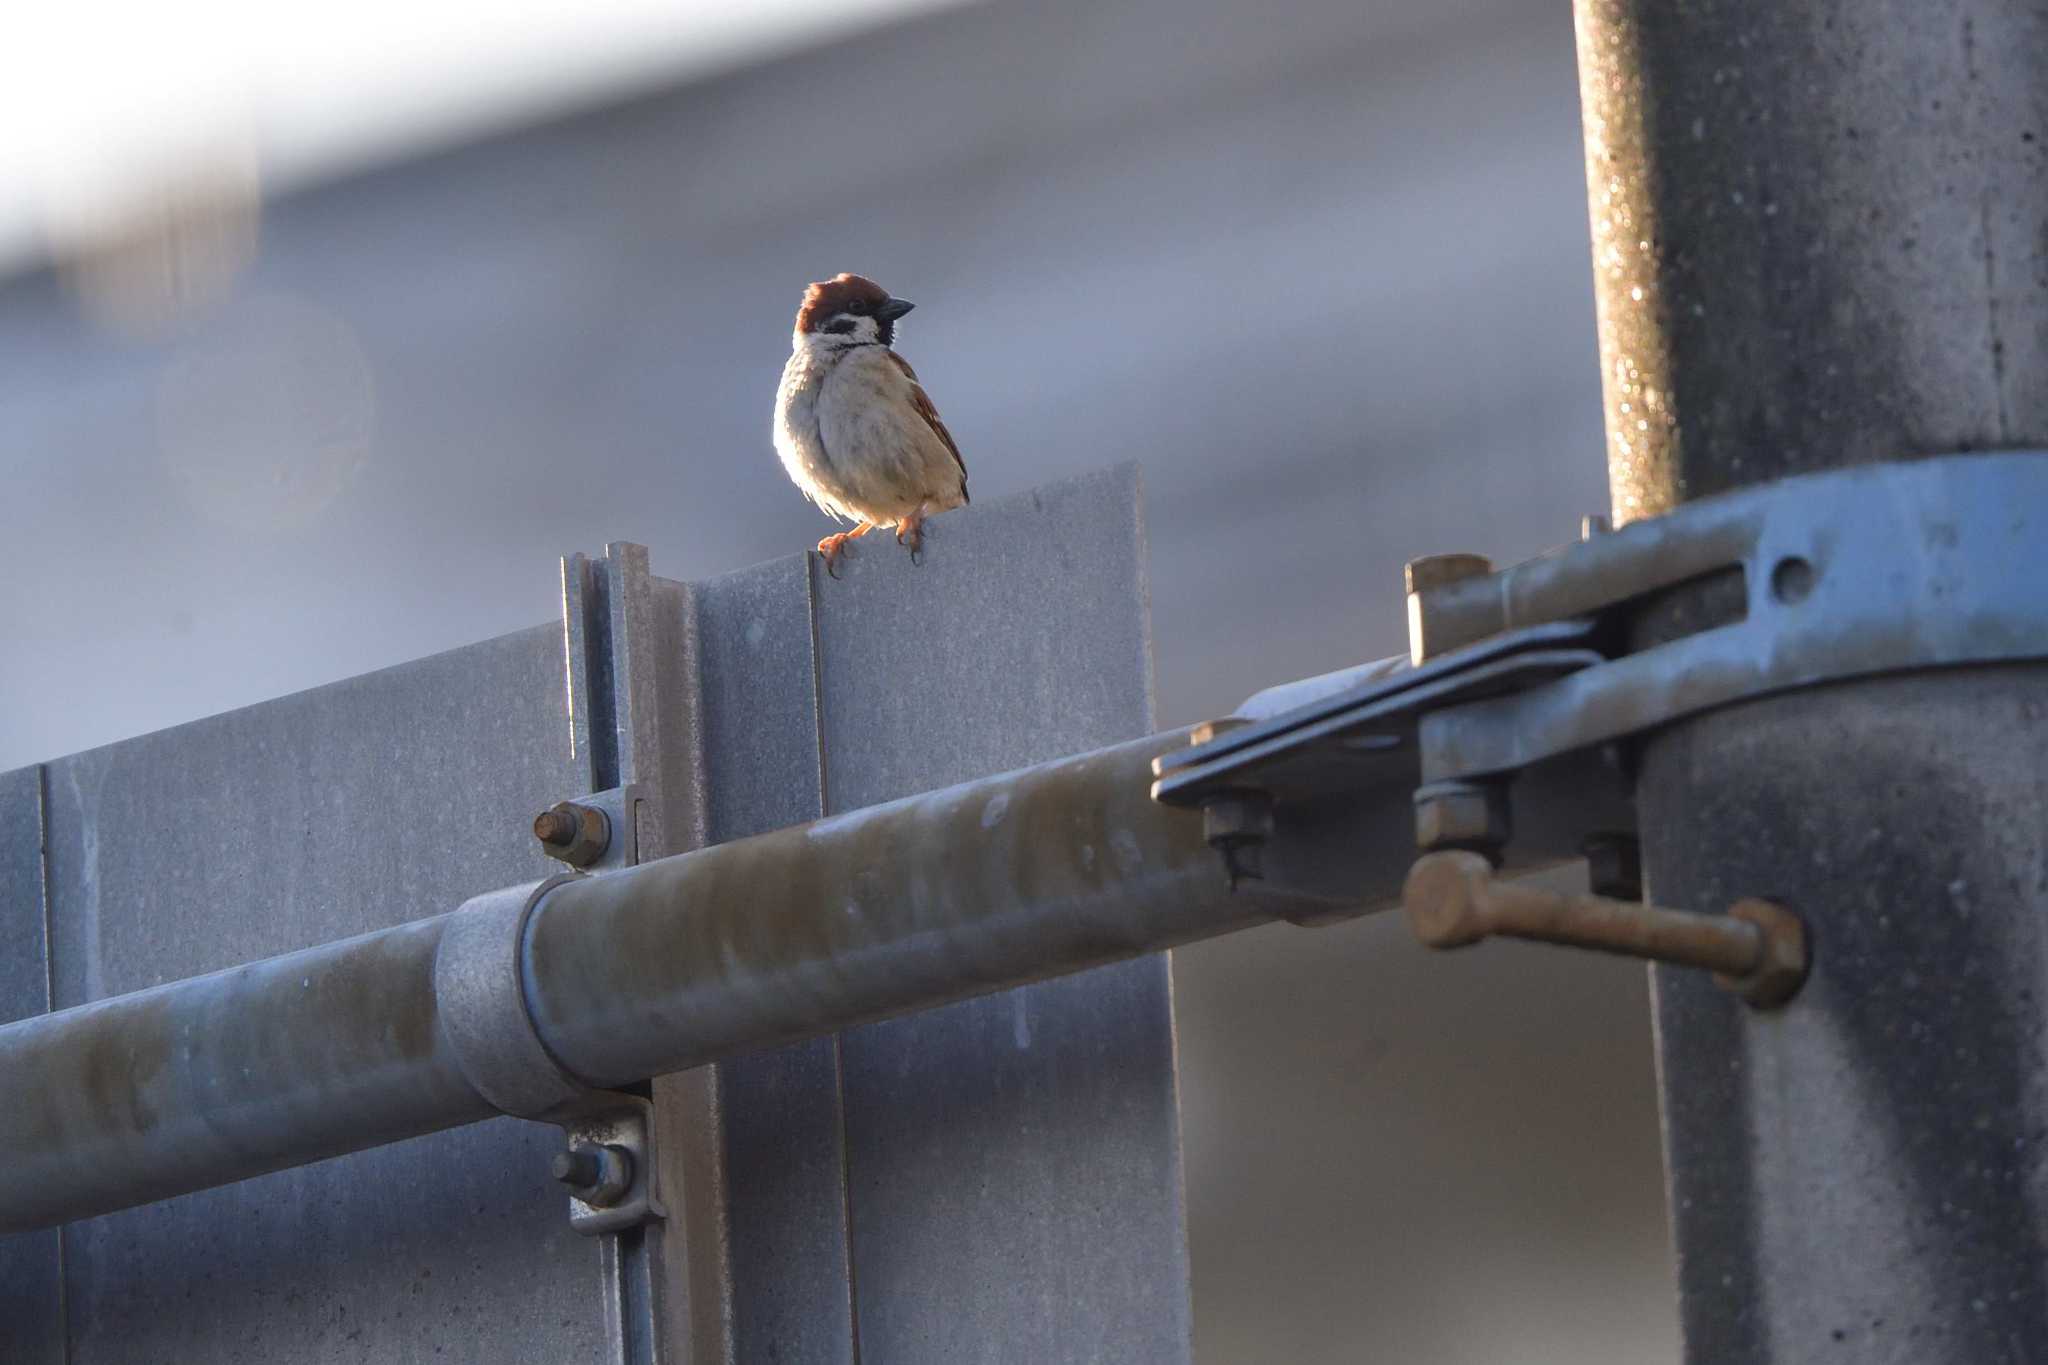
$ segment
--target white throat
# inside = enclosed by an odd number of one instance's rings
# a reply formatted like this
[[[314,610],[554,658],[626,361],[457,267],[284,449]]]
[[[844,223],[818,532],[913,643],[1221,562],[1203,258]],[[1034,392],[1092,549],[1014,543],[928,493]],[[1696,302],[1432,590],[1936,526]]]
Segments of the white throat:
[[[841,332],[819,329],[808,332],[798,331],[793,334],[793,349],[806,354],[814,360],[830,360],[855,347],[876,344],[880,341],[879,324],[875,318],[862,316],[850,318],[852,330]]]

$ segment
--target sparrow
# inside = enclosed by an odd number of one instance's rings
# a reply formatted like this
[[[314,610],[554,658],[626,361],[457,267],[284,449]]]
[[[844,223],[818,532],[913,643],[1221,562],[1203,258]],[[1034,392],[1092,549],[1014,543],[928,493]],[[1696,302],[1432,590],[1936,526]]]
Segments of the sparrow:
[[[892,350],[896,323],[915,306],[859,275],[845,273],[808,285],[795,320],[791,353],[782,375],[775,407],[773,440],[791,481],[829,515],[855,523],[852,529],[827,536],[816,545],[833,577],[850,541],[880,526],[895,528],[897,539],[920,563],[926,516],[968,503],[966,471],[959,449],[909,363]]]

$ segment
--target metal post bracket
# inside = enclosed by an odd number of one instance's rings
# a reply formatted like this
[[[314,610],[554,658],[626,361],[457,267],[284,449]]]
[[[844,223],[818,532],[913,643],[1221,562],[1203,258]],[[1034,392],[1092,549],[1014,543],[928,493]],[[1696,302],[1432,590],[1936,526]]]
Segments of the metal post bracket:
[[[1588,839],[1626,835],[1635,825],[1624,742],[1708,710],[1766,695],[1880,673],[2048,658],[2048,453],[1951,455],[1822,473],[1697,502],[1613,532],[1592,526],[1579,544],[1495,573],[1475,557],[1409,577],[1412,664],[1249,723],[1198,731],[1199,744],[1155,760],[1154,799],[1207,812],[1207,832],[1235,876],[1259,876],[1283,847],[1288,808],[1396,792],[1411,798],[1420,850],[1472,849],[1499,863],[1516,844],[1520,866],[1572,855]],[[1659,593],[1711,581],[1722,605],[1690,622],[1659,613]],[[1790,997],[1776,989],[1748,996],[1762,1006]]]
[[[1337,796],[1371,782],[1406,776],[1412,785],[1513,775],[1558,756],[1641,734],[1700,712],[1766,694],[1883,672],[2048,658],[2048,452],[1944,456],[1819,474],[1694,503],[1512,567],[1417,588],[1413,604],[1429,645],[1412,667],[1227,732],[1157,761],[1153,795],[1166,804],[1197,808],[1224,791],[1262,790],[1281,800]],[[1741,575],[1740,618],[1634,649],[1628,628],[1650,598],[1665,589],[1727,572]]]
[[[2048,453],[1951,456],[1805,476],[1751,491],[1706,499],[1482,579],[1458,583],[1422,600],[1422,611],[1448,613],[1477,630],[1496,620],[1503,630],[1556,613],[1626,616],[1651,592],[1732,568],[1743,574],[1742,618],[1628,653],[1621,638],[1608,662],[1508,698],[1442,709],[1422,722],[1420,748],[1425,782],[1511,773],[1558,754],[1649,731],[1701,712],[1770,694],[1880,673],[2048,658]]]

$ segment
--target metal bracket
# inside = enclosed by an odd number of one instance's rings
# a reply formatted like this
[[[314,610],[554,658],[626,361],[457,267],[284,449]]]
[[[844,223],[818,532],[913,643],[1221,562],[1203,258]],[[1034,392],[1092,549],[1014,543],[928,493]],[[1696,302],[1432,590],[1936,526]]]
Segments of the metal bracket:
[[[667,1217],[658,1195],[651,1100],[628,1091],[593,1090],[541,1116],[564,1129],[565,1147],[553,1160],[551,1175],[568,1190],[570,1226],[586,1236],[625,1231]],[[602,873],[638,865],[640,817],[646,800],[641,784],[629,783],[571,801],[560,802],[536,817],[533,831],[548,855],[589,873]]]
[[[625,1091],[594,1091],[545,1117],[563,1129],[566,1150],[555,1162],[553,1174],[569,1190],[569,1217],[572,1228],[586,1236],[620,1232],[668,1218],[658,1188],[651,1100]],[[582,1168],[585,1160],[596,1167],[594,1172]]]
[[[586,872],[604,872],[637,865],[639,858],[639,833],[646,800],[641,784],[630,783],[569,801],[559,802],[536,816],[533,830],[546,854]]]
[[[532,911],[551,890],[574,879],[571,874],[559,874],[541,881],[501,889],[469,899],[446,923],[434,960],[434,990],[440,1030],[466,1079],[478,1094],[505,1113],[530,1117],[547,1115],[577,1101],[586,1088],[558,1064],[539,1037],[526,1004],[520,960]]]
[[[1264,790],[1279,800],[1339,794],[1370,777],[1408,776],[1415,784],[1513,775],[1559,755],[1638,735],[1697,713],[1764,694],[1897,670],[2048,658],[2048,453],[1955,456],[1806,476],[1760,490],[1707,499],[1507,569],[1419,585],[1413,596],[1416,665],[1213,737],[1156,763],[1155,799],[1191,808],[1228,789]],[[1641,648],[1629,645],[1630,618],[1658,591],[1723,573],[1739,574],[1744,587],[1741,618]]]
[[[1418,609],[1437,641],[1475,640],[1539,621],[1593,615],[1608,626],[1605,662],[1572,677],[1480,705],[1440,709],[1421,726],[1420,747],[1425,782],[1513,773],[1558,754],[1645,732],[1705,711],[1759,696],[1881,673],[2048,658],[2048,453],[1948,456],[1809,476],[1758,490],[1708,499],[1503,571],[1419,594]],[[1740,618],[1637,649],[1626,637],[1648,594],[1716,575],[1740,574]]]
[[[1404,800],[1382,802],[1387,818],[1414,818],[1420,850],[1469,849],[1514,867],[1577,856],[1589,837],[1611,842],[1636,828],[1624,743],[1694,714],[1768,694],[1901,670],[2048,659],[2048,453],[1949,456],[1818,474],[1696,503],[1613,532],[1590,526],[1580,543],[1495,573],[1477,556],[1433,557],[1409,573],[1412,664],[1247,724],[1208,729],[1191,748],[1156,760],[1155,800],[1210,812],[1209,829],[1233,877],[1268,875],[1283,844],[1289,806],[1399,790]],[[1724,608],[1704,619],[1646,630],[1657,595],[1670,588],[1715,582]]]
[[[1412,787],[1417,780],[1416,736],[1423,715],[1456,702],[1503,694],[1598,664],[1604,656],[1589,646],[1592,625],[1584,621],[1564,621],[1508,632],[1450,656],[1368,682],[1252,724],[1214,731],[1205,741],[1155,760],[1154,798],[1168,805],[1199,807],[1216,794],[1235,788],[1265,791],[1277,801],[1304,800],[1340,795],[1391,778]]]

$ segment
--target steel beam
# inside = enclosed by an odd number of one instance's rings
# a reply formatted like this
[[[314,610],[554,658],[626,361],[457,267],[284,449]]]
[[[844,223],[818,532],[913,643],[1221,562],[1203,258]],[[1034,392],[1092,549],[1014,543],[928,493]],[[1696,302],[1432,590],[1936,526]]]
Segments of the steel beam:
[[[1738,706],[1672,726],[1642,747],[1638,804],[1648,888],[1658,899],[1693,906],[1764,894],[1792,906],[1816,932],[1814,978],[1781,1015],[1755,1016],[1685,971],[1655,971],[1658,1049],[1686,1355],[1695,1362],[2031,1360],[2048,1337],[2048,1194],[2041,1135],[2048,1125],[2040,964],[2048,947],[2048,871],[2039,835],[2048,747],[2042,667],[1958,668],[1838,684]],[[1874,6],[1851,0],[1719,4],[1576,0],[1579,55],[1615,519],[1632,521],[1703,496],[1819,469],[1958,451],[2048,446],[2048,9],[2033,0]],[[1739,613],[1742,587],[1720,576],[1652,598],[1636,622],[1639,640],[1668,639]],[[1928,505],[1918,530],[1939,537],[1943,509]]]
[[[536,1117],[580,1086],[611,1086],[680,1070],[721,1057],[1164,949],[1301,909],[1282,891],[1230,885],[1196,814],[1150,801],[1151,758],[1188,738],[1180,731],[594,877],[479,897],[454,913],[13,1024],[0,1032],[0,1232],[44,1226],[514,1111]]]

